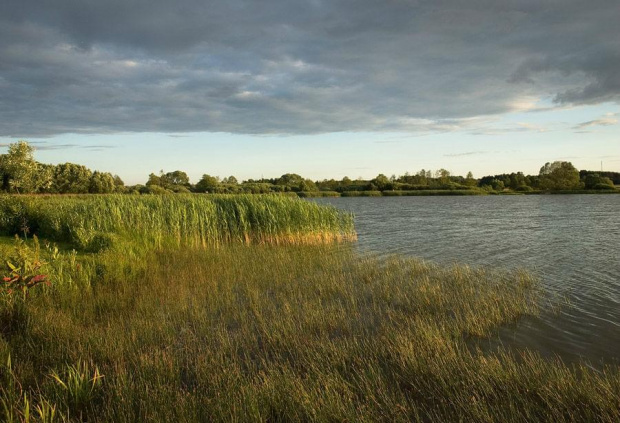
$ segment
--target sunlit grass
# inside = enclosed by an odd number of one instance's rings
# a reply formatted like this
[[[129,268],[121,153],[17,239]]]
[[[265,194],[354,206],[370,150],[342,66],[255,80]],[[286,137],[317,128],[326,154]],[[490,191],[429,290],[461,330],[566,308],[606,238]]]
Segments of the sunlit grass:
[[[161,246],[170,242],[178,246],[212,246],[230,242],[241,242],[249,244],[273,243],[284,244],[312,244],[355,239],[352,216],[336,209],[285,196],[219,195],[136,196],[120,195],[85,196],[5,196],[0,196],[0,231],[6,235],[36,233],[42,238],[70,242],[83,249],[98,250],[114,242],[114,236],[126,237],[133,242],[143,241],[151,245]]]
[[[41,246],[39,252],[52,286],[35,286],[26,301],[19,301],[1,292],[0,312],[0,421],[98,421],[121,422],[152,421],[349,421],[353,422],[400,421],[617,421],[620,417],[620,375],[614,366],[597,373],[584,366],[569,366],[542,358],[534,352],[480,352],[472,341],[494,335],[500,326],[515,324],[525,315],[537,316],[541,298],[537,282],[525,272],[495,270],[457,265],[444,267],[398,256],[383,258],[360,255],[352,244],[329,244],[328,233],[353,234],[347,217],[332,210],[266,197],[263,204],[248,202],[246,197],[220,197],[208,203],[188,198],[132,200],[107,195],[96,199],[50,197],[50,202],[21,196],[28,204],[4,202],[2,207],[23,207],[35,233],[57,227],[59,238],[72,222],[81,222],[82,228],[110,236],[111,245],[96,251]],[[195,242],[206,227],[194,205],[226,209],[207,215],[219,222],[209,243]],[[272,229],[261,228],[270,218],[237,225],[234,220],[279,210]],[[14,254],[14,242],[0,240],[2,258]],[[300,242],[295,233],[323,237],[320,242]],[[26,258],[34,243],[15,243]]]

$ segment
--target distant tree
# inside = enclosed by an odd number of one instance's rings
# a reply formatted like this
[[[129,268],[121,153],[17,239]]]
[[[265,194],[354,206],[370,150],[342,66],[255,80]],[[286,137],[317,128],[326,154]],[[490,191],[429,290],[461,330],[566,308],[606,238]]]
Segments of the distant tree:
[[[370,181],[373,186],[377,189],[382,191],[391,188],[391,184],[389,179],[386,175],[382,174],[380,174]]]
[[[3,155],[0,161],[0,173],[2,173],[2,182],[4,191],[19,193],[34,193],[38,188],[37,183],[39,182],[37,176],[39,165],[33,158],[34,148],[25,141],[20,139],[20,141],[10,144],[6,155]]]
[[[283,175],[275,180],[275,185],[283,186],[287,188],[286,191],[299,191],[301,190],[300,186],[304,179],[303,177],[297,174],[292,173],[288,173]]]
[[[36,183],[38,193],[48,193],[52,192],[54,179],[54,174],[55,166],[50,164],[44,164],[38,163],[38,170],[36,178],[37,182]]]
[[[129,191],[128,190],[125,186],[124,182],[118,175],[114,175],[113,177],[114,181],[114,192],[120,193],[124,193]]]
[[[89,191],[92,173],[86,166],[70,163],[55,165],[52,188],[52,191],[56,193],[88,193]]]
[[[318,187],[316,186],[315,182],[309,179],[305,179],[300,182],[300,183],[298,187],[299,191],[318,191]]]
[[[477,185],[477,180],[473,177],[473,173],[470,171],[469,171],[466,176],[464,183],[467,186],[472,187]]]
[[[493,190],[497,191],[501,191],[504,190],[505,186],[504,182],[501,180],[497,179],[493,179],[491,182],[491,186]]]
[[[220,184],[219,178],[206,174],[204,174],[200,180],[194,187],[194,191],[200,193],[207,193],[207,192],[211,193],[215,193]]]
[[[588,189],[613,189],[614,187],[612,180],[606,177],[603,177],[596,173],[590,173],[585,176],[584,180],[585,188]]]
[[[540,169],[539,176],[539,184],[542,189],[547,190],[570,190],[582,188],[578,170],[569,162],[557,161],[552,163],[547,163]]]
[[[162,186],[161,177],[153,173],[152,172],[149,176],[147,183],[146,181],[146,186]]]
[[[441,168],[435,172],[435,177],[440,181],[438,182],[442,185],[447,185],[450,181],[450,173],[448,170]]]
[[[224,184],[237,185],[238,183],[238,182],[237,178],[231,175],[231,176],[223,178],[221,182]]]
[[[160,176],[161,184],[164,188],[170,189],[174,186],[182,186],[189,187],[190,185],[189,179],[188,175],[184,172],[179,170],[174,170],[176,171],[166,173]]]
[[[90,180],[89,189],[89,193],[98,194],[104,194],[111,193],[115,191],[115,184],[114,177],[110,173],[104,172],[95,171],[91,176]]]

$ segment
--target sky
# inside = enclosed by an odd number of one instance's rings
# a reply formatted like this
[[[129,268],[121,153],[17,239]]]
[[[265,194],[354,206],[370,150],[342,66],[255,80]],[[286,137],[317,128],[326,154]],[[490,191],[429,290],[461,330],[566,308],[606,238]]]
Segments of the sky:
[[[559,160],[571,161],[579,169],[620,171],[620,8],[616,0],[427,0],[270,0],[266,1],[142,0],[3,0],[0,4],[0,152],[20,138],[36,147],[35,159],[47,163],[71,162],[120,175],[128,184],[145,183],[150,172],[184,170],[195,183],[203,173],[242,179],[279,176],[290,171],[312,179],[377,176],[444,168],[459,176],[471,171],[477,176],[520,171],[535,175],[544,163]]]

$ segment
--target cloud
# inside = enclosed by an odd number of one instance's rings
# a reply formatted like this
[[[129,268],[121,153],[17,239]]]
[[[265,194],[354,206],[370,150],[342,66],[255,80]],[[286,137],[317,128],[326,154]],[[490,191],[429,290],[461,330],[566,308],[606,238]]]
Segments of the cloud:
[[[539,0],[462,2],[458,0],[377,2],[369,0],[273,0],[268,3],[244,0],[198,2],[194,0],[108,1],[32,1],[4,0],[0,5],[0,136],[43,137],[63,133],[164,132],[173,134],[205,131],[256,134],[309,134],[342,131],[402,131],[416,133],[459,130],[481,124],[467,120],[515,111],[535,110],[540,99],[553,99],[558,107],[576,104],[591,104],[620,100],[620,52],[618,48],[620,11],[612,0]]]
[[[596,126],[608,126],[615,125],[618,123],[618,119],[611,117],[604,117],[599,119],[587,121],[574,126],[574,129],[583,129]]]

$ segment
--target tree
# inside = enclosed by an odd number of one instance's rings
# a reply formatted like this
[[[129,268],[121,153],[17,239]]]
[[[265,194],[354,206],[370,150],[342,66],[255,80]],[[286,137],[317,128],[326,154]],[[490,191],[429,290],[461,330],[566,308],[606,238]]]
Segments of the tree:
[[[146,181],[146,186],[162,186],[162,184],[161,177],[153,173],[152,172],[149,176],[147,183]]]
[[[95,171],[91,176],[90,180],[89,189],[89,193],[102,194],[111,193],[115,191],[115,184],[114,177],[110,173],[104,172]]]
[[[0,165],[3,187],[6,191],[18,193],[29,193],[36,192],[37,188],[37,174],[39,165],[34,159],[33,154],[35,149],[23,140],[21,140],[16,143],[10,144],[6,155],[3,155]]]
[[[189,187],[190,185],[189,179],[188,175],[184,172],[179,170],[174,170],[176,171],[165,173],[167,174],[160,175],[161,185],[165,188],[170,189],[174,186],[180,186]]]
[[[118,175],[114,175],[113,177],[114,181],[114,187],[115,185],[114,192],[120,193],[123,193],[127,192],[127,188],[125,186],[124,182]]]
[[[439,181],[441,185],[447,185],[450,181],[450,173],[448,170],[441,168],[435,172],[435,177],[440,180]]]
[[[598,173],[590,173],[585,176],[584,181],[586,189],[614,189],[614,185],[610,178],[605,177],[601,177]]]
[[[473,173],[470,171],[469,171],[466,176],[464,183],[467,186],[472,187],[477,185],[477,180],[473,177]]]
[[[52,192],[54,179],[54,174],[55,166],[50,164],[43,164],[39,163],[36,178],[37,193],[48,193]]]
[[[301,185],[304,179],[301,175],[290,173],[288,173],[283,175],[279,178],[275,180],[275,185],[284,186],[286,191],[301,191]]]
[[[390,180],[389,180],[387,176],[383,174],[379,174],[379,175],[372,180],[371,179],[371,184],[375,186],[380,190],[382,191],[386,189],[391,186]]]
[[[539,176],[540,177],[539,182],[540,187],[545,190],[567,190],[578,189],[582,187],[578,170],[570,162],[558,161],[551,163],[547,163],[540,169]]]
[[[226,177],[221,181],[224,184],[237,185],[238,183],[238,182],[237,178],[231,175],[232,176]]]
[[[194,186],[194,192],[205,193],[207,192],[212,193],[216,191],[220,183],[218,178],[207,174],[204,174],[198,183]]]
[[[54,170],[54,175],[52,188],[53,192],[60,193],[88,193],[89,191],[92,173],[86,166],[69,163],[64,163],[56,166]]]

